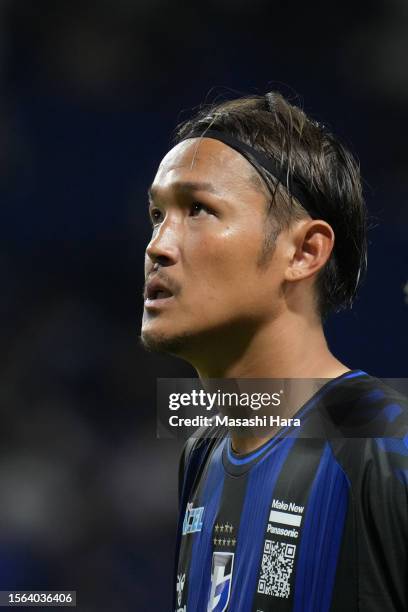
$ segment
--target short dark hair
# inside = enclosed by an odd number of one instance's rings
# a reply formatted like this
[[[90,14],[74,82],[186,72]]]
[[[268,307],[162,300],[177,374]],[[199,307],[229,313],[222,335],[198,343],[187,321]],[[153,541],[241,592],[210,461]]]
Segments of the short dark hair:
[[[277,234],[292,222],[308,214],[301,204],[292,197],[287,188],[293,176],[322,214],[321,218],[330,223],[335,234],[335,246],[328,261],[318,276],[316,286],[319,313],[324,319],[330,311],[351,307],[358,286],[366,270],[367,243],[366,238],[367,216],[362,190],[359,166],[353,156],[339,140],[322,125],[307,117],[303,110],[287,101],[280,93],[270,92],[262,96],[243,97],[202,108],[194,117],[179,125],[176,131],[176,143],[188,138],[204,136],[207,129],[223,132],[275,159],[288,177],[286,188],[255,160],[251,160],[262,178],[271,197],[267,213],[272,222],[264,246],[266,251],[272,251]]]

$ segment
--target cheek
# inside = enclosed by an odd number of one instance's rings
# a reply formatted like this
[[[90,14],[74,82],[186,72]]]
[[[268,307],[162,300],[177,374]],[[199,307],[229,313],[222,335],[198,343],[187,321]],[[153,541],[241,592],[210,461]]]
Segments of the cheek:
[[[207,292],[207,299],[219,299],[227,294],[242,293],[242,287],[251,283],[258,271],[257,263],[263,238],[261,232],[253,232],[232,230],[228,228],[219,234],[201,235],[196,244],[190,243],[189,248],[186,252],[186,264],[190,270],[191,276],[200,287],[199,292],[200,296]],[[190,249],[190,257],[187,255]]]

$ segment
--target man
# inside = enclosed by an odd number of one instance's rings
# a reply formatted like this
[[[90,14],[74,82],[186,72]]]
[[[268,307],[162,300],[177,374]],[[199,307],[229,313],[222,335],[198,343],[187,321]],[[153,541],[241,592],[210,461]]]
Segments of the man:
[[[267,439],[212,427],[186,443],[180,465],[180,517],[178,535],[174,608],[180,611],[210,611],[395,612],[408,609],[406,582],[407,556],[407,406],[399,395],[360,370],[351,370],[329,351],[321,323],[329,312],[351,305],[366,262],[366,216],[358,167],[350,153],[325,129],[275,92],[262,96],[233,100],[203,111],[179,128],[177,145],[163,158],[149,192],[153,235],[146,251],[146,281],[142,339],[147,348],[169,352],[191,362],[201,379],[328,379],[319,391],[290,411],[301,419],[301,428],[279,427]]]

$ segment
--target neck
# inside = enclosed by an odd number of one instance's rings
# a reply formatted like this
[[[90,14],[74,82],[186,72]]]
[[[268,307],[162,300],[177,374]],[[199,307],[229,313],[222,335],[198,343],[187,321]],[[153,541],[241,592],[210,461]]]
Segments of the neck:
[[[218,346],[207,351],[202,347],[199,359],[193,364],[201,379],[208,378],[335,378],[349,369],[333,356],[328,347],[320,320],[316,319],[306,320],[301,316],[289,312],[284,315],[262,327],[249,332],[247,340],[242,341],[243,332],[229,331],[226,338],[218,334]],[[236,336],[240,333],[240,343],[238,346]]]
[[[200,363],[194,364],[201,379],[222,378],[287,378],[333,379],[343,374],[350,369],[336,359],[328,347],[320,320],[316,318],[307,319],[294,313],[287,312],[261,329],[251,331],[246,342],[241,343],[243,335],[240,329],[241,346],[237,346],[235,337],[231,333],[229,338],[220,337],[218,347],[227,347],[225,351],[220,348],[209,352],[209,360],[205,359],[206,350],[201,352]],[[235,436],[231,431],[232,447],[237,453],[246,453],[256,449],[275,434],[276,430],[268,433],[267,437],[250,436]],[[285,414],[285,418],[289,418],[316,392],[316,384],[310,383],[310,392],[303,392],[302,402],[297,406],[295,402]]]

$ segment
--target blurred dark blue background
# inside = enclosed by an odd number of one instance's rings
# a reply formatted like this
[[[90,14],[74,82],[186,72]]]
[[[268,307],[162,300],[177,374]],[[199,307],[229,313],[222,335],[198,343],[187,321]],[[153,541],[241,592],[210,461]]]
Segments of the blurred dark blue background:
[[[208,0],[205,5],[157,0],[105,0],[13,2],[5,0],[0,4],[0,178],[1,208],[0,274],[2,290],[1,363],[0,546],[0,589],[77,589],[80,611],[169,611],[176,510],[176,472],[180,443],[155,439],[155,381],[157,376],[193,376],[192,368],[175,359],[144,353],[138,342],[142,306],[143,254],[149,235],[146,192],[158,164],[170,146],[174,126],[205,100],[278,89],[302,105],[313,117],[331,126],[360,158],[371,222],[368,277],[353,311],[331,318],[326,328],[333,351],[351,367],[359,367],[377,376],[406,377],[408,274],[408,157],[405,136],[408,119],[408,6],[405,0],[371,0],[309,3],[256,0]]]

